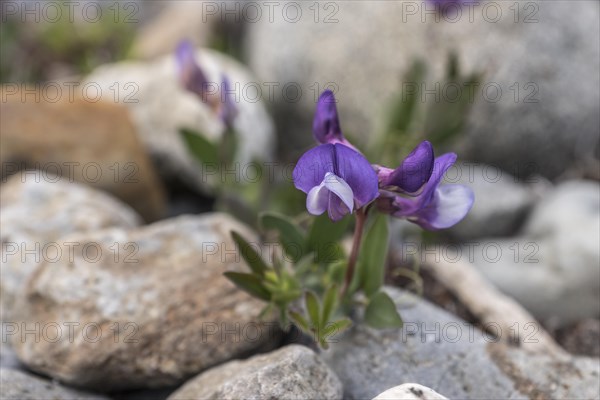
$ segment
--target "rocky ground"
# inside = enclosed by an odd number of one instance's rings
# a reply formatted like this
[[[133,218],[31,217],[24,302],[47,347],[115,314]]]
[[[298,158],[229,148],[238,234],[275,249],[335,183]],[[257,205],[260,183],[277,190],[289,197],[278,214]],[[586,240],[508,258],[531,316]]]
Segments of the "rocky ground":
[[[394,222],[386,289],[404,319],[403,329],[378,331],[358,325],[343,334],[331,337],[329,350],[320,350],[297,330],[283,331],[272,317],[258,318],[264,304],[234,287],[221,273],[244,268],[229,232],[236,230],[255,243],[261,239],[255,229],[217,210],[214,183],[186,148],[177,130],[185,126],[210,141],[224,136],[225,126],[208,106],[180,87],[171,49],[185,36],[205,47],[222,28],[216,19],[198,20],[198,4],[179,2],[153,9],[132,46],[133,59],[100,65],[79,80],[112,94],[113,85],[135,84],[135,94],[124,89],[113,101],[92,102],[79,97],[67,102],[31,101],[14,93],[1,103],[0,192],[0,301],[2,336],[0,359],[1,398],[160,400],[212,398],[427,399],[600,399],[600,187],[587,162],[597,148],[598,52],[597,2],[584,2],[574,10],[561,2],[542,1],[543,21],[535,25],[499,23],[492,31],[480,18],[468,25],[397,24],[397,3],[387,2],[376,7],[360,2],[339,8],[340,23],[330,26],[301,23],[249,24],[237,45],[245,50],[249,67],[213,49],[198,49],[197,57],[213,81],[225,73],[242,86],[258,81],[298,82],[306,86],[323,78],[341,84],[340,111],[351,132],[377,132],[379,112],[413,57],[435,53],[429,62],[440,67],[453,42],[466,69],[484,68],[487,80],[506,86],[536,80],[541,93],[561,93],[537,106],[528,104],[515,111],[514,101],[477,104],[460,140],[461,160],[446,176],[447,182],[468,184],[475,192],[476,204],[465,220],[442,234],[422,237],[413,224]],[[235,160],[239,165],[277,161],[276,149],[297,152],[309,138],[312,96],[305,96],[296,105],[275,99],[252,101],[242,96],[235,127],[240,136]],[[532,161],[538,167],[524,172],[506,159],[521,167]],[[444,72],[435,67],[428,79],[434,82]],[[345,62],[359,54],[370,63]],[[365,15],[380,21],[379,26],[366,22]],[[339,75],[340,62],[348,67]]]

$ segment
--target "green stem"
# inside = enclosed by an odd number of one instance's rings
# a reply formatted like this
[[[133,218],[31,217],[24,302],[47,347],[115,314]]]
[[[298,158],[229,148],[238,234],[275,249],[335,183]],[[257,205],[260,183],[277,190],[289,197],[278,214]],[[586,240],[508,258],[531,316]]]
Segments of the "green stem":
[[[358,258],[359,251],[362,239],[363,232],[366,219],[367,213],[365,209],[359,209],[356,213],[356,221],[354,233],[353,242],[351,253],[348,263],[348,266],[346,271],[345,282],[344,287],[342,293],[344,295],[346,294],[352,282],[355,270],[356,263]]]

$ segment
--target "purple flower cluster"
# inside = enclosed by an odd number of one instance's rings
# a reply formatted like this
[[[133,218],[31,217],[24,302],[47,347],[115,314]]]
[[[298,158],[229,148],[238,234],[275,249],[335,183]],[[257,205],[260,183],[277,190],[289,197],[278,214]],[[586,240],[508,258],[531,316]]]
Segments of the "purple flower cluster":
[[[474,199],[472,190],[464,185],[441,184],[443,176],[456,160],[456,154],[448,153],[435,157],[432,145],[427,140],[420,143],[403,161],[397,168],[393,169],[371,164],[359,151],[346,140],[342,133],[337,112],[336,101],[331,91],[325,91],[319,98],[313,124],[314,137],[320,145],[308,151],[300,158],[293,172],[294,185],[307,194],[306,206],[310,214],[319,215],[327,211],[332,220],[337,221],[347,214],[364,207],[374,201],[379,210],[398,218],[404,218],[429,230],[443,229],[454,225],[464,218],[473,205]]]

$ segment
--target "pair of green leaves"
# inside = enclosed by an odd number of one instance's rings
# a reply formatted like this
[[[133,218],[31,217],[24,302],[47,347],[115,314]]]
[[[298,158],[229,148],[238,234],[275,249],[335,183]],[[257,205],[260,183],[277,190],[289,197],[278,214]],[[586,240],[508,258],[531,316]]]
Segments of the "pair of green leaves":
[[[278,259],[273,259],[273,265],[267,264],[255,248],[249,243],[237,232],[232,232],[232,237],[237,245],[241,255],[251,269],[251,273],[231,272],[225,272],[225,276],[238,287],[253,296],[260,299],[274,304],[280,308],[285,309],[289,303],[294,301],[301,296],[301,288],[295,277],[289,274]]]
[[[309,335],[314,335],[315,341],[319,343],[322,348],[328,348],[329,339],[333,336],[345,330],[350,327],[352,323],[349,318],[343,318],[333,321],[329,321],[335,313],[338,303],[338,290],[337,285],[332,285],[325,291],[322,305],[319,301],[316,295],[311,291],[305,292],[305,308],[308,316],[308,320],[302,313],[292,311],[289,312],[291,318],[296,324],[301,329]]]

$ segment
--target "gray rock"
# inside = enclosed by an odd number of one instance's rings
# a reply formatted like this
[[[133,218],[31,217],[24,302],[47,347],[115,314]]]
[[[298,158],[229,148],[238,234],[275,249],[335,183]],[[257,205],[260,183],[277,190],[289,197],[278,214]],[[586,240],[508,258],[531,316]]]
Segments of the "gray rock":
[[[588,237],[590,233],[598,233],[596,228],[600,222],[600,186],[598,182],[578,180],[564,182],[558,185],[543,198],[536,206],[524,229],[524,235],[536,237],[546,237],[564,232],[572,234],[578,231],[584,231]],[[598,242],[594,240],[599,237],[592,235],[586,245]]]
[[[528,358],[518,349],[512,349],[500,343],[494,344],[497,339],[490,334],[486,334],[457,317],[453,316],[425,301],[394,288],[387,288],[388,292],[397,304],[405,322],[404,329],[379,331],[361,326],[353,329],[337,343],[333,343],[330,351],[323,355],[342,381],[346,398],[372,398],[390,387],[407,382],[418,382],[451,398],[469,399],[492,398],[535,398],[529,394],[532,389],[544,390],[552,381],[551,377],[561,373],[557,363],[577,363],[577,367],[558,381],[563,387],[563,398],[589,398],[590,392],[599,394],[597,386],[590,385],[597,373],[597,367],[586,361],[581,363],[569,357],[563,359],[548,355],[543,365],[532,355],[532,362],[522,366],[522,361]],[[510,363],[518,364],[521,368],[510,371],[506,366]],[[525,390],[521,382],[532,382],[533,386]],[[501,358],[507,363],[500,363]]]
[[[561,184],[536,206],[523,231],[523,236],[511,239],[485,239],[471,244],[473,248],[474,263],[483,274],[504,292],[515,298],[536,317],[560,327],[584,318],[594,318],[600,315],[600,240],[600,189],[597,183],[573,181]]]
[[[563,356],[559,357],[542,353],[532,353],[526,350],[501,346],[490,346],[490,353],[501,370],[514,381],[516,390],[520,393],[510,398],[549,399],[600,399],[600,360],[596,358]]]
[[[315,104],[315,94],[329,84],[337,90],[342,128],[364,140],[382,129],[382,117],[391,97],[400,91],[402,78],[416,58],[422,58],[431,69],[425,89],[431,90],[441,81],[449,52],[456,51],[463,71],[484,71],[485,76],[474,97],[475,102],[462,144],[466,158],[496,165],[518,176],[537,172],[549,177],[557,176],[578,159],[591,155],[599,147],[598,134],[600,100],[598,71],[600,67],[599,44],[599,3],[592,0],[579,2],[577,8],[567,1],[544,0],[531,3],[485,2],[463,9],[461,18],[453,21],[430,12],[434,6],[427,2],[339,2],[322,4],[315,23],[315,8],[312,3],[302,3],[301,18],[292,22],[281,7],[272,21],[265,17],[258,22],[248,24],[246,47],[250,65],[263,81],[296,84],[303,88],[300,102],[280,89],[275,103],[288,103],[278,108],[288,113],[280,130],[289,138],[294,131],[306,144],[313,140],[308,132]],[[498,100],[494,99],[497,86],[503,91]],[[498,11],[502,16],[498,22],[492,22]],[[287,13],[295,19],[295,6]],[[421,101],[432,101],[431,94]],[[465,88],[462,96],[470,96]]]
[[[13,309],[15,295],[24,289],[25,283],[37,266],[44,262],[67,257],[67,253],[62,254],[57,253],[59,246],[66,244],[61,238],[73,233],[86,233],[109,227],[134,228],[141,223],[141,219],[131,208],[108,194],[78,183],[69,183],[67,178],[59,178],[50,174],[32,172],[26,175],[16,174],[0,187],[0,223],[2,230],[0,237],[2,244],[2,256],[0,261],[2,321],[10,321],[17,314]]]
[[[14,351],[8,342],[7,338],[9,338],[5,332],[5,324],[3,321],[1,324],[2,335],[2,339],[0,342],[0,368],[15,369],[20,369],[21,366],[16,355]]]
[[[498,168],[488,165],[462,162],[456,164],[446,175],[446,182],[468,185],[475,193],[475,202],[472,208],[463,221],[448,230],[449,234],[459,240],[467,240],[484,237],[495,236],[508,236],[515,233],[525,219],[527,213],[533,205],[536,197],[531,189],[518,182],[517,178]]]
[[[374,400],[447,400],[447,398],[427,387],[418,384],[409,383],[401,385],[389,389],[372,399]]]
[[[204,170],[190,155],[179,133],[180,128],[194,129],[211,141],[218,140],[226,128],[213,111],[195,95],[184,90],[180,85],[173,56],[168,56],[151,62],[130,61],[100,66],[86,78],[86,82],[100,87],[103,93],[114,93],[115,84],[120,89],[118,101],[128,107],[139,136],[159,165],[159,172],[166,178],[178,178],[198,189],[207,189],[215,175],[211,170]],[[255,160],[266,161],[271,158],[274,147],[274,126],[261,100],[254,97],[253,88],[257,82],[244,67],[226,56],[212,50],[198,50],[197,59],[210,82],[220,82],[223,73],[228,76],[235,94],[234,101],[239,113],[235,121],[235,127],[239,137],[236,159],[238,180],[244,180],[247,164]]]
[[[108,398],[98,395],[91,394],[77,390],[67,388],[55,382],[46,380],[20,371],[3,368],[0,371],[0,398],[3,400],[33,400],[42,399],[65,400],[107,400]]]
[[[132,230],[114,228],[83,235],[72,235],[65,239],[74,242],[72,260],[41,264],[17,300],[24,313],[19,323],[20,330],[10,338],[20,360],[33,370],[53,377],[69,384],[97,390],[121,390],[175,385],[211,366],[244,355],[278,339],[277,325],[268,321],[261,323],[256,318],[264,304],[238,289],[222,275],[226,270],[245,269],[229,233],[234,229],[252,242],[254,233],[227,215],[218,213],[199,216],[183,216]],[[24,335],[24,328],[33,329],[38,335]],[[85,252],[86,247],[97,250]]]
[[[207,371],[189,381],[185,385],[170,396],[167,400],[178,400],[214,398],[245,399],[341,399],[343,393],[342,386],[338,378],[316,353],[305,347],[297,345],[290,345],[271,353],[255,356],[245,361],[233,361]]]

